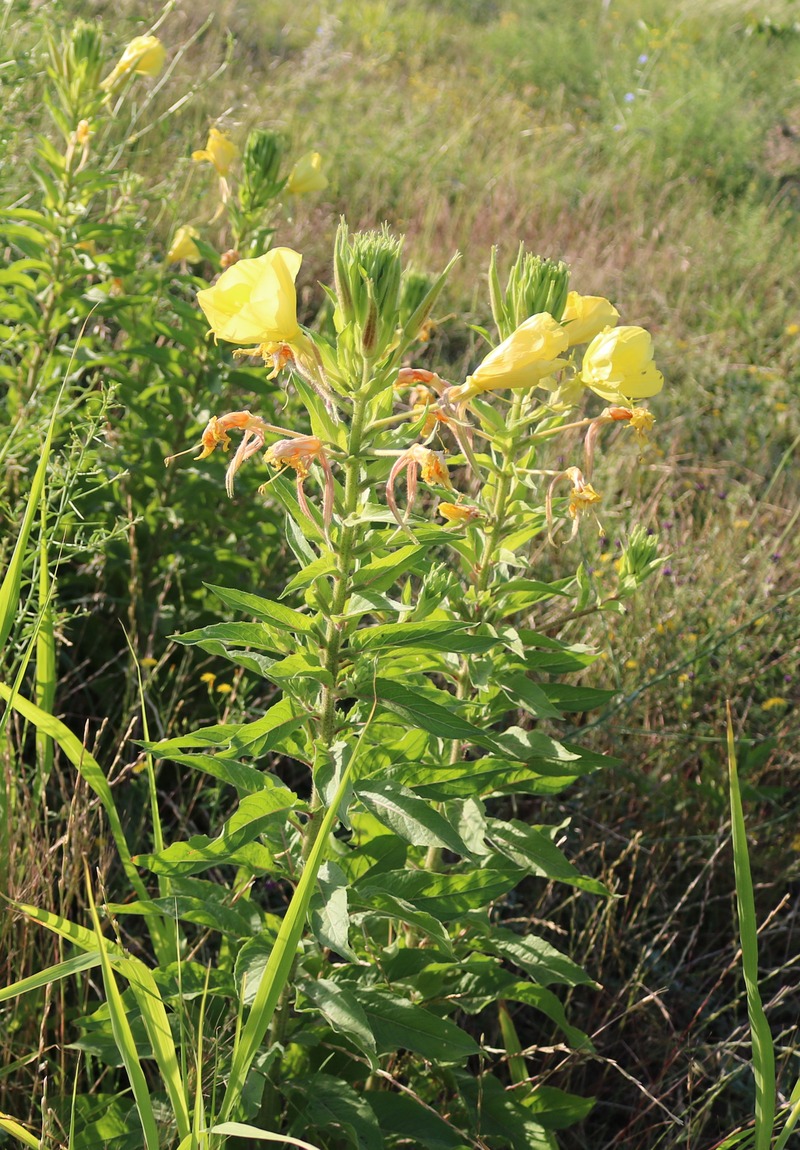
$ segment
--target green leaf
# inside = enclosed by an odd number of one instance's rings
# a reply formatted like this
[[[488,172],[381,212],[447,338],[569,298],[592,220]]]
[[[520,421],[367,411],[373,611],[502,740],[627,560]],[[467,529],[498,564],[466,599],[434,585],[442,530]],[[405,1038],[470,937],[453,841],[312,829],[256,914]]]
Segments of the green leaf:
[[[274,776],[269,775],[260,769],[227,757],[222,753],[217,755],[193,754],[183,754],[174,751],[169,757],[171,762],[198,770],[234,787],[240,793],[252,793],[275,786],[277,781]]]
[[[291,1082],[291,1098],[300,1115],[290,1129],[298,1124],[304,1133],[309,1127],[322,1131],[336,1131],[342,1136],[347,1146],[353,1150],[384,1150],[384,1144],[376,1118],[364,1096],[358,1093],[342,1079],[325,1074],[317,1073]]]
[[[169,758],[172,751],[182,751],[187,748],[208,747],[225,748],[231,755],[238,754],[257,755],[278,745],[285,734],[303,724],[305,717],[294,713],[293,705],[290,700],[284,698],[275,704],[259,720],[244,724],[222,724],[210,726],[184,735],[158,742],[143,742],[141,746],[159,757]]]
[[[315,624],[312,617],[281,604],[254,594],[233,589],[225,588],[210,584],[205,585],[228,606],[242,611],[264,622],[293,634],[307,634],[312,632]]]
[[[414,563],[426,552],[426,547],[413,544],[401,547],[387,555],[364,564],[354,574],[352,584],[354,588],[363,591],[366,587],[373,591],[386,592],[392,587],[400,575],[405,574],[414,567]]]
[[[350,917],[348,895],[349,884],[345,874],[337,864],[329,860],[321,866],[318,877],[319,890],[312,897],[309,909],[309,918],[311,927],[320,945],[331,949],[336,953],[356,963],[357,957],[349,943]]]
[[[407,687],[402,683],[379,677],[370,685],[375,694],[365,692],[361,697],[371,699],[375,696],[389,709],[411,724],[445,739],[471,742],[491,750],[497,750],[497,744],[493,738],[454,711],[458,704],[457,700],[446,692],[435,690],[436,697],[441,697],[441,703],[428,696],[436,689],[424,695]]]
[[[245,646],[267,651],[282,652],[282,646],[274,640],[265,626],[260,623],[223,622],[214,624],[186,633],[171,635],[170,640],[188,646],[211,640],[236,646]]]
[[[442,923],[431,914],[392,894],[380,886],[380,878],[376,876],[370,885],[364,884],[355,888],[349,896],[351,913],[367,912],[366,914],[403,922],[417,929],[439,944],[445,953],[452,954],[453,950],[451,939]]]
[[[407,1049],[437,1064],[461,1064],[480,1051],[473,1038],[448,1019],[442,1018],[418,1005],[378,988],[354,988],[354,993],[364,1010],[375,1038],[379,1053],[394,1054],[400,1049]]]
[[[546,1130],[562,1129],[584,1120],[593,1108],[595,1102],[594,1098],[586,1098],[549,1086],[543,1085],[535,1088],[521,1103]]]
[[[278,1134],[262,1130],[249,1124],[238,1122],[228,1121],[216,1124],[207,1130],[209,1134],[237,1138],[253,1139],[259,1141],[264,1141],[297,1147],[301,1150],[319,1150],[321,1148],[301,1139],[285,1134]],[[180,1143],[179,1150],[194,1150],[197,1140],[195,1135],[185,1143]]]
[[[302,980],[298,988],[319,1010],[334,1030],[345,1035],[367,1056],[370,1066],[374,1069],[377,1064],[376,1055],[377,1051],[376,1042],[365,1011],[351,990],[329,979],[320,978]],[[298,1005],[297,1009],[302,1012],[303,1007]]]
[[[452,653],[484,653],[499,645],[500,639],[486,632],[479,634],[468,633],[472,624],[434,621],[427,622],[380,625],[361,629],[351,638],[350,649],[368,651],[389,649],[398,650],[410,647]]]
[[[424,1147],[424,1150],[463,1150],[467,1143],[464,1136],[454,1127],[443,1120],[433,1107],[426,1105],[409,1094],[386,1091],[367,1091],[365,1095],[377,1117],[386,1140],[395,1139],[409,1140],[416,1146]]]
[[[0,1003],[37,989],[41,988],[88,969],[92,969],[100,964],[99,952],[95,950],[74,957],[56,964],[7,986],[0,988]]]
[[[413,905],[416,909],[430,914],[441,922],[453,921],[471,910],[478,909],[508,893],[525,874],[522,870],[507,863],[503,866],[494,865],[471,869],[465,873],[431,874],[425,871],[394,871],[357,882],[355,889],[358,894],[368,898],[374,889],[382,890]]]
[[[287,583],[281,596],[283,598],[295,590],[306,586],[321,577],[333,574],[336,570],[336,555],[331,551],[326,550],[317,558],[304,567]]]
[[[506,820],[488,819],[487,824],[491,843],[498,851],[517,865],[526,868],[531,872],[551,880],[563,882],[597,895],[610,896],[608,889],[598,880],[582,876],[567,859],[547,831],[556,831],[561,828],[546,828],[531,826],[516,820]]]
[[[471,853],[454,827],[427,801],[415,795],[413,791],[397,783],[372,779],[356,785],[356,794],[365,807],[382,823],[413,845],[442,847],[466,857]]]
[[[193,836],[186,842],[173,843],[162,851],[148,855],[137,856],[137,861],[157,873],[183,875],[192,875],[208,869],[212,866],[254,860],[259,870],[271,866],[271,854],[266,848],[241,854],[241,848],[254,845],[254,841],[280,813],[285,817],[298,805],[297,795],[280,785],[244,797],[218,837],[212,839],[204,835]]]
[[[532,977],[541,986],[557,983],[568,985],[597,985],[578,965],[543,939],[532,934],[519,935],[508,929],[492,924],[474,924],[475,933],[469,939],[470,946],[483,953],[493,954],[513,962]]]

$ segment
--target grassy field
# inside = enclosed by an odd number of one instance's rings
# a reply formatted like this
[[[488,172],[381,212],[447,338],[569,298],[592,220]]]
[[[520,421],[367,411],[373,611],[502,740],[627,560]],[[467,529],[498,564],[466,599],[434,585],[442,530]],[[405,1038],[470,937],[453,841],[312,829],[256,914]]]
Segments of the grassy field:
[[[580,717],[580,741],[620,762],[554,799],[505,800],[525,822],[568,820],[562,846],[582,872],[601,880],[614,895],[607,900],[555,884],[523,883],[512,911],[517,930],[542,929],[601,985],[569,990],[567,1014],[595,1043],[592,1058],[539,1038],[533,1012],[522,1006],[513,1016],[534,1081],[597,1099],[587,1119],[558,1133],[561,1150],[711,1150],[753,1114],[750,1042],[737,930],[725,753],[725,703],[733,709],[759,919],[762,993],[775,1042],[780,1096],[786,1099],[798,1075],[798,813],[800,418],[800,8],[790,1],[564,2],[556,9],[537,0],[342,0],[336,3],[240,0],[212,6],[101,3],[91,13],[103,23],[110,58],[155,22],[176,68],[148,111],[154,124],[130,150],[127,195],[143,249],[164,250],[177,225],[190,222],[220,251],[229,245],[210,182],[189,158],[215,123],[241,143],[252,127],[283,131],[295,156],[314,148],[323,154],[328,188],[296,200],[276,223],[277,241],[305,254],[298,284],[301,318],[311,326],[330,323],[320,282],[330,282],[330,252],[341,215],[353,229],[387,223],[406,236],[406,256],[421,273],[436,274],[457,250],[463,253],[436,308],[437,323],[414,365],[447,364],[451,380],[463,379],[479,357],[476,328],[490,322],[486,270],[493,243],[505,269],[520,246],[569,264],[574,289],[611,298],[627,322],[650,329],[667,385],[650,405],[658,421],[646,446],[612,432],[599,451],[594,480],[604,496],[601,534],[587,521],[576,543],[595,591],[613,585],[622,540],[633,522],[658,532],[664,565],[621,615],[595,611],[569,621],[562,637],[604,653],[579,681],[615,692],[605,707]],[[138,666],[147,683],[147,719],[154,738],[250,713],[260,696],[238,673],[229,682],[214,657],[173,650],[167,636],[210,621],[207,581],[273,591],[293,563],[276,516],[247,501],[258,482],[246,480],[230,514],[223,505],[222,472],[164,473],[162,457],[195,441],[213,401],[229,386],[245,407],[265,397],[255,369],[218,379],[207,349],[198,351],[196,380],[161,400],[97,399],[88,424],[77,427],[54,484],[63,484],[64,551],[54,632],[57,670],[53,710],[109,764],[115,786],[140,775]],[[9,723],[4,792],[4,882],[13,898],[75,916],[83,904],[81,857],[98,833],[98,812],[59,755],[50,768],[47,803],[19,766],[26,733]],[[38,203],[26,172],[38,132],[53,133],[38,95],[46,68],[45,26],[68,27],[83,5],[5,5],[0,81],[6,106],[0,150],[4,204]],[[56,989],[16,1016],[6,1013],[0,1111],[41,1120],[43,1057],[70,1084],[70,1035]],[[0,556],[7,564],[53,396],[40,391],[20,401],[8,383]],[[208,830],[225,802],[167,767],[158,785],[169,821],[185,833]],[[8,920],[0,929],[4,976],[14,982],[63,957],[62,944]],[[36,588],[30,583],[15,651],[2,678],[10,682],[34,625]],[[542,541],[533,558],[543,577],[558,578],[566,561]],[[146,813],[133,805],[130,838],[146,844]],[[152,382],[142,359],[130,369],[139,396]],[[55,365],[61,336],[53,327],[47,351]]]

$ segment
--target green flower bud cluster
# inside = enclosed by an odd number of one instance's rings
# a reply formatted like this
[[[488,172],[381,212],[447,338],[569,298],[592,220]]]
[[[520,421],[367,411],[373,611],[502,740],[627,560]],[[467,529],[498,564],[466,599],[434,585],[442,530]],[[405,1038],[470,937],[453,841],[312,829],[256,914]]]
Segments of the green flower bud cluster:
[[[242,179],[238,194],[240,205],[245,214],[262,210],[279,195],[287,180],[280,174],[287,141],[279,133],[262,129],[253,129],[248,135],[242,159]]]
[[[402,240],[391,235],[386,225],[379,231],[370,231],[351,235],[343,220],[337,232],[334,254],[334,271],[337,304],[334,319],[338,333],[351,327],[358,351],[368,360],[378,360],[395,341],[398,326],[402,267],[401,260]]]
[[[563,313],[569,289],[569,270],[563,262],[549,260],[525,251],[524,245],[520,245],[518,256],[510,271],[505,292],[501,289],[497,268],[497,248],[492,249],[489,276],[492,311],[501,338],[505,339],[530,316],[546,312],[559,322]]]
[[[629,541],[621,556],[619,563],[619,593],[623,598],[632,595],[645,580],[667,560],[658,556],[658,535],[648,534],[646,529],[637,524],[632,530]]]
[[[50,58],[48,72],[58,96],[61,108],[65,114],[65,121],[54,111],[58,123],[67,136],[76,126],[78,121],[94,113],[103,95],[99,86],[106,63],[101,32],[97,24],[78,19],[70,31],[63,33],[60,43],[51,38],[48,45]]]

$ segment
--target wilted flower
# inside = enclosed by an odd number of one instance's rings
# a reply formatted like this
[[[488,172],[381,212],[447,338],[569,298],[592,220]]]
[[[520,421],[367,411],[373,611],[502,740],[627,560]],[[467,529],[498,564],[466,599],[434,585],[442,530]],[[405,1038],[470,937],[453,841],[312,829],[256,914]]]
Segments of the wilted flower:
[[[166,52],[162,43],[156,36],[136,36],[127,46],[122,56],[112,71],[101,83],[100,87],[107,92],[112,91],[122,78],[132,73],[154,77],[159,74],[165,62]]]
[[[265,345],[275,343],[291,343],[301,335],[297,319],[295,282],[303,256],[289,248],[275,248],[260,257],[240,260],[224,271],[212,287],[198,292],[197,299],[216,338],[240,345],[255,345],[256,352]]]
[[[184,261],[193,262],[199,262],[202,257],[195,241],[200,234],[193,226],[183,225],[176,231],[166,257],[168,263],[176,263]]]
[[[323,520],[326,537],[332,519],[334,499],[334,483],[333,474],[322,443],[316,436],[298,436],[293,438],[280,440],[269,447],[265,455],[266,461],[279,467],[289,466],[295,470],[297,478],[297,489],[298,503],[306,516],[311,519],[311,513],[304,492],[304,482],[309,473],[309,464],[314,461],[319,463],[324,473]]]
[[[226,177],[238,156],[238,149],[231,140],[216,128],[212,127],[209,131],[207,142],[205,149],[193,151],[192,158],[195,162],[208,162],[213,165],[220,177]]]
[[[477,507],[461,504],[455,504],[447,502],[440,502],[438,508],[439,514],[451,524],[461,526],[465,526],[481,516],[481,512]]]
[[[458,403],[484,391],[506,388],[531,388],[547,377],[567,366],[567,361],[558,357],[567,349],[569,341],[565,329],[548,313],[539,313],[530,317],[488,355],[462,386],[449,391],[450,399]]]
[[[302,156],[295,164],[290,173],[286,185],[286,190],[292,195],[304,195],[323,190],[327,187],[328,181],[322,170],[322,157],[319,152],[311,151]]]
[[[553,516],[552,501],[555,487],[563,479],[567,479],[571,482],[572,486],[568,508],[568,513],[573,522],[573,527],[570,538],[574,538],[577,532],[579,517],[582,511],[593,504],[600,502],[602,497],[585,478],[580,469],[572,465],[555,476],[548,488],[545,507],[548,530],[548,539],[552,544]]]
[[[408,508],[412,506],[416,495],[418,480],[420,473],[424,482],[441,486],[451,489],[448,470],[443,453],[428,448],[417,442],[400,454],[390,472],[387,483],[387,503],[400,526],[405,527],[406,516],[400,517],[394,493],[394,485],[397,478],[404,469],[407,473],[406,481]]]
[[[652,340],[650,334],[641,327],[625,326],[605,331],[596,336],[589,345],[584,355],[581,373],[582,383],[611,403],[634,399],[644,399],[657,394],[663,387],[663,374],[656,368],[653,358]]]
[[[619,313],[605,297],[583,296],[572,290],[568,295],[561,321],[566,330],[570,346],[572,346],[589,341],[609,327],[614,327],[619,319]]]

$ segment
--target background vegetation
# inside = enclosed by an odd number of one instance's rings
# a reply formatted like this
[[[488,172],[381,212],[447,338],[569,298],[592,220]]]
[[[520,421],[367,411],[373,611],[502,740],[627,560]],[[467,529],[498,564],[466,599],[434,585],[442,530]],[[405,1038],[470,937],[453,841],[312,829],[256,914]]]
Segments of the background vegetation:
[[[635,520],[659,530],[668,562],[623,616],[586,615],[567,637],[611,652],[584,675],[585,684],[615,690],[613,701],[584,721],[581,740],[621,761],[556,801],[572,821],[565,847],[581,869],[613,890],[612,900],[539,887],[515,908],[518,921],[543,925],[602,986],[573,990],[569,1019],[592,1037],[598,1057],[577,1056],[556,1042],[533,1048],[527,1061],[546,1082],[599,1100],[587,1120],[559,1135],[565,1148],[712,1147],[753,1112],[744,990],[738,963],[724,763],[724,702],[732,700],[756,886],[764,990],[784,1089],[797,1077],[797,800],[799,407],[800,14],[795,3],[633,2],[540,4],[535,0],[343,0],[339,3],[238,2],[213,6],[176,3],[157,32],[178,62],[147,112],[156,125],[133,143],[114,185],[138,223],[140,250],[165,251],[176,225],[191,221],[217,251],[229,246],[209,178],[188,158],[214,122],[242,143],[251,126],[284,130],[296,152],[322,151],[330,184],[323,194],[293,202],[278,239],[304,253],[300,292],[305,321],[326,322],[318,280],[328,281],[332,236],[341,213],[354,228],[389,220],[420,270],[440,269],[456,248],[464,253],[440,305],[430,355],[460,379],[477,358],[475,334],[454,314],[487,323],[486,261],[495,241],[507,263],[519,244],[570,263],[574,288],[610,295],[626,320],[650,328],[668,385],[652,407],[658,419],[652,445],[642,452],[621,440],[598,464],[597,483],[608,500],[600,539],[585,525],[578,544],[597,587],[609,582],[625,526]],[[57,520],[56,712],[110,762],[135,830],[141,725],[136,674],[143,673],[150,732],[167,735],[259,706],[248,679],[168,644],[168,635],[209,620],[208,580],[266,594],[281,584],[291,561],[273,515],[254,499],[258,477],[244,477],[233,505],[225,504],[220,466],[163,471],[163,457],[195,440],[217,398],[229,407],[279,403],[260,370],[224,366],[197,341],[195,378],[171,377],[167,352],[139,347],[136,309],[108,330],[100,306],[71,379],[97,394],[85,426],[60,430],[63,451],[49,487],[64,493],[48,513]],[[97,813],[56,756],[46,795],[9,746],[4,767],[4,883],[13,897],[73,914],[82,901],[81,850],[97,831]],[[71,25],[77,5],[4,5],[0,70],[4,111],[0,148],[4,203],[23,208],[37,199],[26,166],[51,123],[38,97],[47,63],[46,25]],[[18,360],[3,359],[7,428],[1,508],[6,565],[64,361],[91,304],[32,341],[55,367],[48,386],[28,396],[17,389]],[[7,1067],[0,1082],[0,1109],[23,1115],[42,1099],[45,1062],[64,1014],[48,996],[5,1018]],[[223,795],[195,788],[167,765],[158,783],[177,827],[206,830]],[[8,982],[55,960],[38,933],[4,920],[0,940]],[[97,3],[111,58],[163,14],[155,5]],[[166,341],[189,322],[189,281],[160,315]],[[98,293],[136,271],[123,257],[94,271]],[[37,586],[31,581],[14,651],[23,652],[37,614]],[[513,1017],[523,1045],[542,1039],[523,1009]],[[542,570],[552,577],[559,560],[542,548]],[[533,804],[515,814],[537,822]]]

